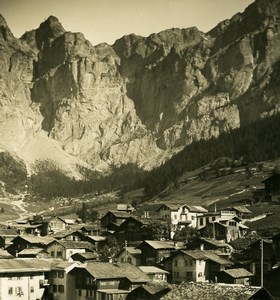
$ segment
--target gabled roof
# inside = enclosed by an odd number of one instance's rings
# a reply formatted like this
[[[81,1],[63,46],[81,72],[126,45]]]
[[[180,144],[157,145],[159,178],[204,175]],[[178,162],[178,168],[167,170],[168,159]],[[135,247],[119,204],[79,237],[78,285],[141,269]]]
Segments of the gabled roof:
[[[251,214],[252,213],[247,207],[243,206],[235,206],[233,207],[232,208],[232,209],[241,213],[250,213]]]
[[[142,283],[149,282],[150,278],[137,267],[127,263],[115,263],[113,264],[105,262],[87,262],[84,267],[94,278],[99,279],[122,278],[126,278],[133,283]]]
[[[16,273],[31,272],[35,272],[50,271],[51,269],[51,265],[52,261],[47,259],[24,259],[20,258],[22,259],[8,259],[0,260],[0,273]]]
[[[52,237],[57,238],[61,238],[66,237],[74,233],[76,233],[80,235],[80,236],[84,236],[85,235],[81,232],[77,230],[73,229],[71,230],[65,230],[57,232],[51,235]]]
[[[43,249],[41,248],[30,248],[28,249],[24,249],[18,253],[19,256],[26,255],[36,255],[42,252],[48,253]]]
[[[165,241],[158,241],[150,240],[146,240],[144,241],[137,247],[141,248],[141,244],[142,245],[145,243],[152,247],[152,248],[157,249],[173,249],[177,248],[175,247],[173,242]]]
[[[59,240],[55,240],[52,242],[56,242],[62,245],[64,248],[69,249],[86,249],[91,250],[95,247],[90,243],[85,241],[77,241]]]
[[[214,252],[210,250],[178,250],[177,252],[173,253],[170,257],[165,259],[166,260],[172,259],[174,257],[181,254],[184,254],[191,257],[196,260],[203,260],[207,261],[209,260],[218,264],[228,266],[233,264],[232,262],[226,259],[222,258]]]
[[[223,272],[227,274],[233,278],[242,278],[255,276],[252,273],[243,268],[237,268],[233,269],[227,269],[220,272]]]
[[[177,204],[165,203],[161,205],[157,210],[157,211],[161,210],[162,207],[166,207],[173,211],[177,211],[179,208],[183,206],[183,204],[181,205]]]
[[[106,237],[102,236],[94,236],[88,235],[86,236],[89,240],[90,239],[94,242],[101,242],[106,240]]]
[[[14,229],[10,229],[0,228],[0,236],[4,237],[8,237],[17,236],[18,234],[16,230]]]
[[[208,243],[219,248],[223,248],[226,247],[230,248],[232,247],[228,244],[222,241],[211,238],[201,237],[199,239],[200,241]]]
[[[169,274],[169,272],[167,271],[154,266],[139,266],[139,269],[143,271],[146,274],[159,274],[157,273],[165,274]]]
[[[191,212],[203,213],[207,213],[209,211],[201,206],[194,206],[186,205],[186,206],[189,210]]]
[[[139,287],[135,289],[134,289],[132,293],[139,289],[144,289],[147,293],[151,295],[155,295],[159,293],[161,294],[163,293],[165,294],[169,292],[170,291],[170,287],[167,286],[167,284],[162,283],[148,282],[148,283]]]
[[[86,259],[84,260],[89,260],[99,258],[99,254],[96,252],[87,252],[83,253],[76,253],[71,256],[74,260],[75,257],[80,257]]]
[[[107,212],[101,219],[105,217],[105,216],[109,214],[113,214],[116,218],[120,218],[125,219],[130,217],[132,216],[128,213],[120,211],[113,211],[111,210]]]
[[[137,248],[133,247],[125,247],[123,248],[114,256],[117,257],[122,253],[125,251],[133,256],[141,255],[141,250]]]
[[[13,259],[14,257],[9,253],[7,251],[0,248],[0,260],[3,259]]]
[[[52,237],[48,236],[43,236],[25,235],[19,235],[21,236],[17,236],[14,240],[19,238],[24,240],[30,243],[31,244],[36,244],[47,245],[56,240]]]

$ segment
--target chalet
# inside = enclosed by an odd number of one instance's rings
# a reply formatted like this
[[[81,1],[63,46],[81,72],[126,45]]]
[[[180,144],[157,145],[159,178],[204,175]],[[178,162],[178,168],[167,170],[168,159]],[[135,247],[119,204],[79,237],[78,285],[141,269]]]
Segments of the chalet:
[[[77,241],[81,241],[85,240],[85,235],[81,232],[77,230],[65,230],[54,233],[53,235],[49,235],[51,236],[58,240],[64,240]]]
[[[87,241],[91,243],[94,247],[94,248],[98,250],[99,249],[101,249],[104,245],[107,239],[107,237],[101,236],[86,236],[85,242],[86,241]]]
[[[78,266],[69,272],[74,276],[76,283],[76,299],[93,299],[100,300],[121,299],[125,299],[130,292],[135,288],[144,284],[150,281],[150,278],[137,267],[130,264],[122,264],[118,263],[114,264],[102,262],[89,262],[84,266]]]
[[[114,230],[118,229],[118,228],[122,222],[123,222],[131,216],[129,213],[118,211],[109,211],[100,219],[100,223],[102,227],[107,229],[115,231]]]
[[[52,265],[51,271],[49,275],[49,299],[70,300],[74,300],[76,299],[75,294],[75,279],[74,277],[69,275],[69,273],[74,267],[78,265],[78,263],[76,262],[57,262]]]
[[[252,212],[245,206],[236,206],[226,209],[229,211],[233,211],[237,216],[238,217],[242,220],[247,220],[251,219],[252,215]]]
[[[243,268],[237,268],[233,269],[229,269],[223,270],[218,274],[218,282],[223,283],[233,284],[237,284],[250,285],[250,281],[251,279],[254,275],[250,272]]]
[[[141,264],[141,250],[134,247],[125,247],[119,251],[114,257],[114,261],[118,262],[122,262],[122,263],[126,262],[136,266],[140,266]]]
[[[42,224],[18,224],[16,227],[18,234],[27,234],[40,236],[44,230]]]
[[[34,248],[36,249],[39,248],[46,250],[48,245],[55,240],[54,238],[47,236],[41,237],[43,236],[25,235],[20,235],[22,236],[18,236],[12,240],[12,244],[11,245],[7,247],[7,251],[13,255],[16,256],[18,252],[23,251],[21,250]]]
[[[152,282],[147,283],[147,284],[140,286],[136,288],[128,294],[126,300],[158,300],[160,299],[170,291],[170,288],[165,285]]]
[[[143,222],[143,221],[131,216],[122,222],[116,230],[114,234],[114,236],[118,239],[116,240],[125,241],[123,240],[130,241],[141,241],[146,239],[147,237],[147,231],[146,227],[147,223]]]
[[[102,229],[100,225],[98,224],[87,224],[83,226],[80,229],[80,231],[84,234],[86,234],[91,236],[93,236],[91,235],[96,236],[100,235],[101,229]]]
[[[197,222],[196,227],[199,231],[202,227],[203,228],[210,223],[212,223],[221,216],[221,213],[219,212],[208,212],[201,215],[197,216]]]
[[[46,260],[32,259],[5,259],[0,261],[0,299],[19,299],[17,298],[34,300],[39,299],[50,299],[46,294],[49,283],[47,279],[47,275],[51,270],[50,266],[50,262]]]
[[[274,174],[261,182],[264,183],[265,187],[265,198],[270,201],[275,201],[279,202],[280,198],[280,174],[276,174],[278,173]]]
[[[164,269],[170,272],[171,276],[169,279],[172,283],[177,283],[185,281],[192,282],[204,282],[208,280],[216,282],[216,278],[218,273],[222,270],[233,265],[233,263],[226,259],[222,258],[213,251],[205,250],[180,250],[175,252],[169,257],[163,260]]]
[[[139,269],[143,272],[148,275],[153,282],[167,282],[167,276],[169,273],[169,272],[160,268],[153,266],[139,266]]]
[[[183,227],[188,226],[196,228],[198,216],[202,215],[208,212],[206,209],[201,206],[191,206],[183,204],[184,205],[172,204],[162,204],[158,209],[159,216],[160,218],[170,222],[171,226],[171,237],[172,239],[175,233],[175,232],[178,227],[182,228]]]
[[[233,214],[228,214],[230,215],[224,215],[216,219],[212,222],[208,224],[203,228],[200,229],[202,235],[212,237],[215,239],[220,240],[225,240],[227,243],[231,241],[244,236],[248,230],[248,227],[242,223],[240,218],[239,218]]]
[[[144,265],[154,265],[160,262],[165,258],[170,256],[172,251],[176,250],[176,244],[175,246],[173,242],[162,241],[144,240],[137,248],[141,250],[141,264]]]
[[[189,250],[195,250],[199,249],[204,250],[216,250],[220,252],[221,254],[224,253],[224,255],[229,255],[232,253],[233,249],[230,245],[221,240],[218,240],[211,238],[200,237],[186,244],[186,248]]]
[[[54,240],[46,248],[47,252],[51,254],[51,257],[55,258],[59,258],[65,260],[71,260],[71,256],[76,253],[80,253],[91,252],[95,249],[91,243],[82,241]]]

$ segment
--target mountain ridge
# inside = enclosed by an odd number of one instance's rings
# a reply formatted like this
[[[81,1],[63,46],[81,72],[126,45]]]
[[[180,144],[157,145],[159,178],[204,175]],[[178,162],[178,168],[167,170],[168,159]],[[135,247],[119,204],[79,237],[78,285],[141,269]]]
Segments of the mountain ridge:
[[[280,55],[277,50],[280,46],[279,14],[278,1],[257,0],[242,13],[238,13],[229,20],[222,21],[206,34],[194,27],[183,29],[173,28],[145,37],[130,34],[119,39],[111,46],[105,43],[94,46],[80,33],[72,33],[65,30],[56,17],[50,16],[37,29],[27,32],[18,40],[13,36],[2,16],[0,20],[1,65],[0,103],[3,108],[0,114],[0,147],[5,151],[16,154],[23,159],[31,170],[34,163],[42,158],[52,160],[68,173],[78,174],[78,165],[101,171],[107,170],[111,167],[131,163],[147,169],[154,168],[194,141],[216,137],[223,133],[279,112],[279,75]]]

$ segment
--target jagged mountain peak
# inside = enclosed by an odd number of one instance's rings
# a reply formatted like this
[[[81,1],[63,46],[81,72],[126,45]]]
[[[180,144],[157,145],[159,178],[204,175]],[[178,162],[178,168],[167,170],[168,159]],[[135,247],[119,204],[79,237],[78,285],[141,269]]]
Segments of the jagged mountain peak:
[[[5,41],[9,41],[14,39],[14,37],[11,31],[6,22],[5,18],[0,14],[0,38],[1,38]]]

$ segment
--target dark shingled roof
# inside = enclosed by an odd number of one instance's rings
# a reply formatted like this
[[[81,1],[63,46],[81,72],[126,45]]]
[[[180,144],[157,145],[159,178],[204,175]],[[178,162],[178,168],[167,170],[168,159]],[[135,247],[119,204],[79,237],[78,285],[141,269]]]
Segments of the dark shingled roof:
[[[98,279],[122,278],[126,278],[130,281],[135,283],[139,282],[140,283],[150,282],[150,278],[136,266],[126,263],[115,263],[113,264],[105,262],[87,262],[85,266],[85,269],[94,277]]]
[[[239,278],[250,277],[255,276],[252,273],[243,268],[237,268],[235,269],[229,269],[221,271],[223,272],[234,278]]]

